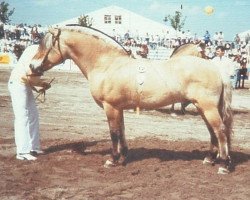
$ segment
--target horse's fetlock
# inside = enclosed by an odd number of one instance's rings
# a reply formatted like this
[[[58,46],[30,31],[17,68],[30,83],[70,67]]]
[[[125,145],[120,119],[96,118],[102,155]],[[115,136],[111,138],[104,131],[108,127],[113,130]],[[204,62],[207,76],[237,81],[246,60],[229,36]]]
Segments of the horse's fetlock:
[[[126,146],[124,147],[122,147],[120,151],[121,155],[125,157],[127,157],[128,153],[128,147]]]
[[[120,158],[120,154],[112,154],[112,158],[114,162],[117,162]]]

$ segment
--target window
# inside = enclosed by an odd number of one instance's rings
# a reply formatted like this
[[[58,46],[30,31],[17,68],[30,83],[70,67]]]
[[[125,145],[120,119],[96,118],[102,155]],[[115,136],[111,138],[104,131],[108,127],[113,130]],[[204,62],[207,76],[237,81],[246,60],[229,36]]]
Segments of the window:
[[[107,24],[111,24],[111,15],[104,15],[104,23]]]
[[[123,22],[121,21],[122,19],[121,15],[116,15],[115,18],[115,24],[121,24]]]

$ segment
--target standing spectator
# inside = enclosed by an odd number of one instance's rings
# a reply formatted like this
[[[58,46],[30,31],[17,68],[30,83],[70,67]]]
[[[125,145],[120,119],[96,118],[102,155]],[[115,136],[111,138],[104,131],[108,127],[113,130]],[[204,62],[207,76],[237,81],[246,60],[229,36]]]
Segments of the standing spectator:
[[[213,36],[214,45],[217,46],[218,44],[218,32],[215,32],[215,34]]]
[[[204,36],[204,41],[207,46],[209,43],[211,43],[211,41],[210,37],[211,37],[209,32],[207,30]]]
[[[247,35],[246,34],[245,38],[246,46],[250,41],[250,34],[248,32]]]
[[[220,31],[218,35],[218,45],[223,45],[224,37],[224,35],[222,31]]]
[[[236,51],[234,55],[235,56],[233,62],[235,71],[234,82],[234,88],[236,89],[240,87],[240,83],[241,73],[240,75],[241,63],[240,65],[241,58],[240,53],[239,55]]]
[[[40,34],[39,34],[37,26],[36,25],[32,27],[31,32],[31,39],[33,44],[38,44],[41,38]]]
[[[117,34],[116,35],[116,30],[114,28],[112,31],[112,37],[114,40],[118,41]]]
[[[244,88],[244,82],[247,76],[247,66],[246,68],[247,64],[247,57],[245,53],[242,57],[241,61],[240,62],[241,67],[240,72],[240,79],[242,75],[242,83],[241,88]]]
[[[218,67],[219,71],[221,74],[224,81],[226,82],[230,81],[231,77],[233,80],[235,72],[234,71],[234,66],[232,60],[225,56],[225,47],[223,46],[217,46],[216,49],[216,55],[212,60]],[[234,87],[233,82],[231,82],[232,86],[233,87]]]
[[[238,49],[240,48],[240,42],[241,42],[240,38],[238,34],[236,34],[236,36],[234,38],[235,48]]]
[[[146,43],[147,41],[147,45],[149,45],[149,42],[150,38],[149,33],[146,33],[145,38]]]
[[[129,30],[124,34],[124,39],[125,41],[130,39],[130,35]]]

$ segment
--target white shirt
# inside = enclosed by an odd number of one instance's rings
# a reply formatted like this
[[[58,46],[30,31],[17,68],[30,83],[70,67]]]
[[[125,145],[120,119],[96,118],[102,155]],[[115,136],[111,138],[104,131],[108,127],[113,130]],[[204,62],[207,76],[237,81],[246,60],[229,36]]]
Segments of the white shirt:
[[[19,83],[24,84],[32,84],[33,86],[37,85],[39,86],[42,80],[40,78],[42,77],[38,76],[28,76],[32,74],[31,70],[29,67],[30,64],[32,59],[35,55],[37,52],[39,45],[31,45],[26,48],[19,59],[11,73],[10,80],[18,81]]]
[[[220,57],[216,56],[216,57],[212,59],[212,62],[216,64],[217,65],[220,72],[222,76],[223,80],[231,79],[230,78],[231,75],[232,77],[235,73],[234,65],[232,60],[227,57],[224,56]]]

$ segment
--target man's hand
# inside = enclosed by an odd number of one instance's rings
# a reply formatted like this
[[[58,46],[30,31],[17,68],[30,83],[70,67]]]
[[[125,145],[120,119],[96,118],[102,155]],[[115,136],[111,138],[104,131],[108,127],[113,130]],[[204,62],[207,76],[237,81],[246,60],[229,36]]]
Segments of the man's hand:
[[[42,85],[43,89],[44,90],[48,90],[51,86],[51,84],[46,82],[43,82],[43,87]]]

